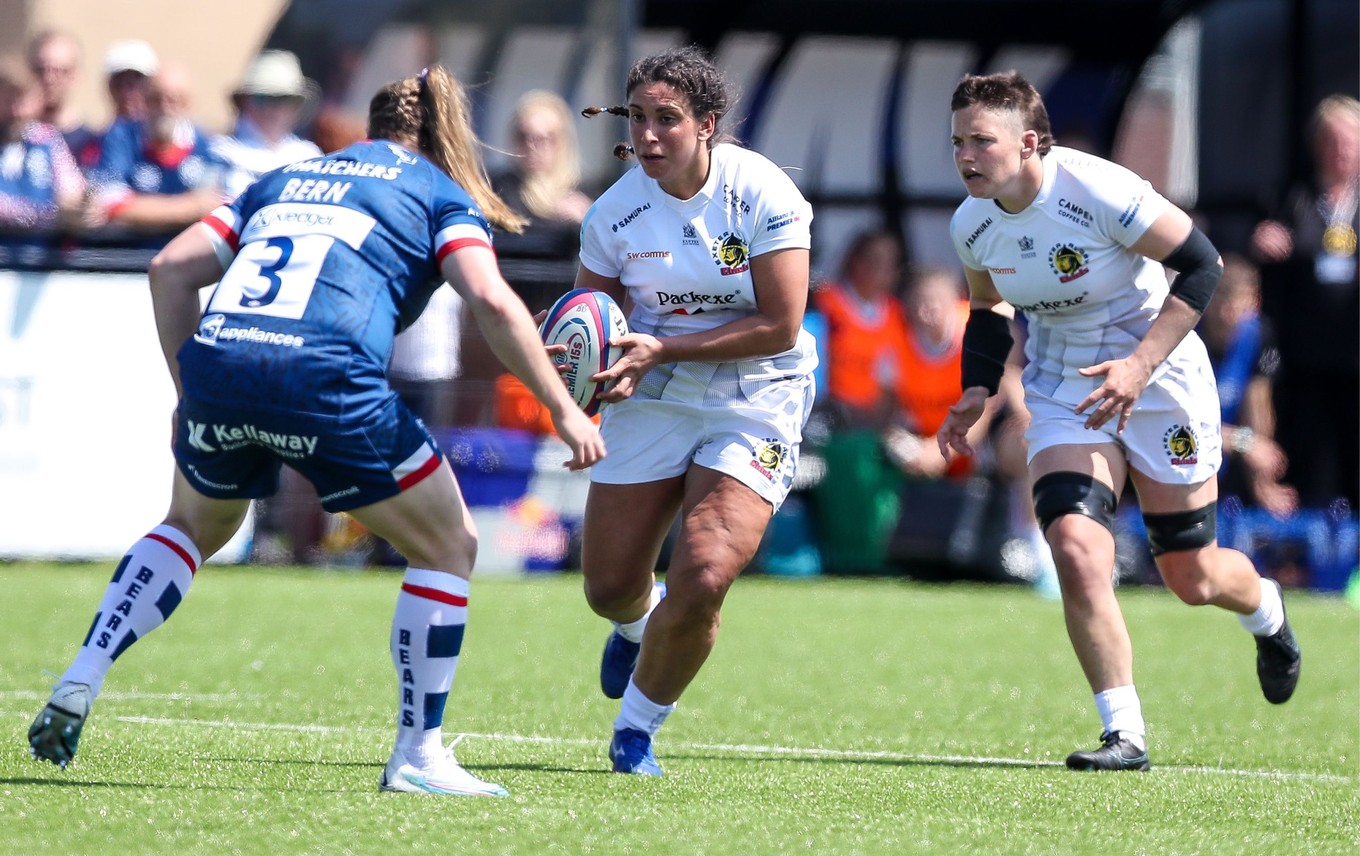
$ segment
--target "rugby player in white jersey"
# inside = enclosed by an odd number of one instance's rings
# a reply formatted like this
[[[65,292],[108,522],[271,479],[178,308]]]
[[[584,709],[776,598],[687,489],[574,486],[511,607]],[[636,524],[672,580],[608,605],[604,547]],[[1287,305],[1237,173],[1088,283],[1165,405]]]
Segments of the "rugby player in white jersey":
[[[787,174],[762,155],[729,143],[718,127],[730,103],[721,73],[697,48],[686,47],[643,58],[628,73],[626,107],[608,110],[628,117],[632,149],[640,162],[602,195],[584,220],[577,285],[605,291],[627,307],[630,328],[619,363],[596,377],[609,382],[601,429],[611,454],[593,469],[584,522],[583,565],[587,600],[595,612],[615,623],[600,668],[604,695],[623,700],[609,751],[615,772],[661,776],[651,740],[714,647],[724,594],[755,552],[771,517],[791,486],[803,427],[814,396],[815,342],[801,327],[808,293],[811,209]],[[662,589],[655,585],[654,568],[678,512],[681,522]]]
[[[1147,770],[1146,729],[1133,677],[1131,642],[1113,589],[1115,505],[1127,478],[1136,491],[1156,565],[1168,588],[1189,605],[1211,604],[1232,612],[1256,639],[1258,676],[1264,695],[1272,704],[1287,701],[1297,684],[1301,654],[1285,616],[1279,585],[1260,576],[1247,555],[1217,545],[1215,519],[1221,443],[1217,389],[1206,350],[1193,330],[1222,273],[1218,252],[1187,215],[1136,175],[1114,163],[1053,144],[1046,108],[1034,87],[1016,72],[963,78],[952,96],[952,141],[956,165],[970,197],[958,207],[950,231],[970,287],[972,309],[965,336],[962,396],[937,436],[945,453],[972,453],[965,434],[996,389],[1011,342],[1007,318],[1017,309],[1030,321],[1023,384],[1032,420],[1026,435],[1036,514],[1057,561],[1067,630],[1102,720],[1101,747],[1069,755],[1067,766],[1085,770]]]

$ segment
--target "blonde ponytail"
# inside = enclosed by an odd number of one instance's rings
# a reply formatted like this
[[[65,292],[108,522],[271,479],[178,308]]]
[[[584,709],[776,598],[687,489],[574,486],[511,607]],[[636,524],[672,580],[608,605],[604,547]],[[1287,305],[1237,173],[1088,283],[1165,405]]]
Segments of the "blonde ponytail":
[[[492,225],[509,232],[521,233],[528,221],[513,211],[493,190],[480,154],[481,143],[472,128],[469,105],[465,91],[453,76],[440,65],[433,65],[414,76],[387,85],[374,96],[370,105],[368,132],[370,137],[412,141],[443,171],[465,189]]]

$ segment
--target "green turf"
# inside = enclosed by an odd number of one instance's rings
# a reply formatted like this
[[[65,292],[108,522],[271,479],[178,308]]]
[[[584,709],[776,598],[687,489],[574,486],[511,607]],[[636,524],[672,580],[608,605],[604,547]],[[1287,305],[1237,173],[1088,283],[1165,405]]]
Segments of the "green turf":
[[[1076,774],[1060,766],[1069,750],[1093,747],[1100,725],[1063,631],[1060,607],[1018,587],[927,586],[891,581],[745,579],[729,595],[719,647],[657,740],[664,779],[610,775],[604,751],[616,705],[598,694],[596,664],[607,626],[587,612],[576,576],[474,582],[470,626],[445,725],[467,767],[510,788],[509,800],[379,794],[375,785],[390,748],[395,689],[386,640],[398,578],[394,573],[207,567],[171,622],[120,658],[85,730],[78,760],[64,772],[29,759],[24,732],[48,692],[42,670],[62,671],[85,631],[110,569],[22,564],[0,566],[5,596],[0,716],[7,723],[0,761],[0,853],[450,853],[565,854],[1014,853],[1171,854],[1354,853],[1360,850],[1360,613],[1342,601],[1290,592],[1287,606],[1306,655],[1301,689],[1287,706],[1270,706],[1258,695],[1250,640],[1226,613],[1185,608],[1162,590],[1125,590],[1121,595],[1132,632],[1154,766],[1150,774]]]

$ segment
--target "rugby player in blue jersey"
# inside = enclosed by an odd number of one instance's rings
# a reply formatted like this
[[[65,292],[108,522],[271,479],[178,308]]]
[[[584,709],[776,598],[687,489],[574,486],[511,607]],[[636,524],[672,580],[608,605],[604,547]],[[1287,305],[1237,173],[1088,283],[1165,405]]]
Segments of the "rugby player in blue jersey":
[[[239,197],[178,235],[151,263],[150,281],[160,341],[180,399],[175,418],[174,454],[177,462],[170,511],[119,563],[82,646],[28,733],[33,756],[64,767],[74,756],[81,731],[112,663],[133,643],[161,624],[182,600],[202,560],[220,549],[241,525],[251,499],[273,495],[284,463],[313,482],[327,511],[348,513],[397,548],[409,562],[396,605],[390,644],[400,694],[395,748],[381,778],[382,790],[504,796],[505,789],[469,774],[442,743],[442,718],[463,638],[477,534],[451,470],[431,437],[390,388],[385,374],[395,334],[413,321],[445,280],[464,298],[497,356],[542,400],[573,456],[566,466],[580,470],[603,458],[605,449],[596,427],[574,403],[546,354],[527,308],[501,277],[491,245],[491,225],[518,232],[524,223],[489,188],[462,87],[445,69],[436,66],[382,88],[369,104],[368,139],[332,154],[268,172]],[[204,312],[200,312],[199,289],[220,279]]]

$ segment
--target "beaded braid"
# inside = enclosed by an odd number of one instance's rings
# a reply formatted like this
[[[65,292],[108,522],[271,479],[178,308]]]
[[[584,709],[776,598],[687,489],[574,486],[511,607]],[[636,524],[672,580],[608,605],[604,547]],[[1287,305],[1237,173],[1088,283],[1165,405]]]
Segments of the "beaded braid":
[[[628,117],[629,113],[627,106],[617,105],[609,107],[594,106],[583,108],[580,113],[587,118],[593,118],[603,113],[624,117]],[[614,145],[613,154],[617,159],[627,161],[633,153],[633,148],[623,141]]]
[[[724,132],[716,132],[717,124],[730,109],[733,98],[729,95],[729,87],[722,73],[699,47],[693,45],[671,49],[637,60],[629,71],[625,88],[628,93],[643,84],[656,82],[665,83],[684,96],[693,115],[702,117],[712,112],[715,116],[715,134],[706,142],[709,148],[724,142],[735,142],[735,137]],[[592,118],[603,113],[624,117],[630,115],[627,106],[593,107],[585,107],[581,112],[584,117]],[[634,151],[625,142],[614,146],[614,156],[625,161]]]

